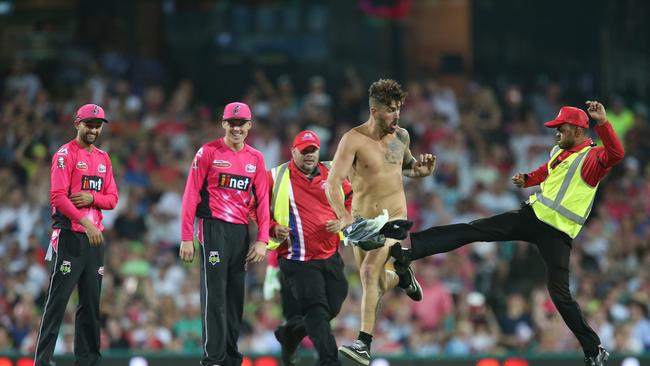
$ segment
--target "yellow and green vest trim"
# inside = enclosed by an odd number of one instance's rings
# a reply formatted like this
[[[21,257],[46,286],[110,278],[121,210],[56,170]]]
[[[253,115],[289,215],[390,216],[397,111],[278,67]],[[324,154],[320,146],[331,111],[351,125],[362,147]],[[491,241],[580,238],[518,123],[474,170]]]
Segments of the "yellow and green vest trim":
[[[581,172],[585,159],[593,146],[588,146],[569,156],[552,169],[551,164],[563,151],[557,144],[551,151],[551,158],[547,164],[548,170],[548,176],[540,185],[541,191],[529,196],[529,202],[539,220],[567,234],[573,239],[578,235],[590,213],[593,206],[595,196],[598,185],[592,187],[583,180]]]

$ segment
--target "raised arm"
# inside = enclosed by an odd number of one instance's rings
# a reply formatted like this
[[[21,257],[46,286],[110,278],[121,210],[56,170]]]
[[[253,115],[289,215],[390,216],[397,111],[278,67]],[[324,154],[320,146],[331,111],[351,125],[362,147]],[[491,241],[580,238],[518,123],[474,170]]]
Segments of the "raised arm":
[[[415,158],[410,150],[410,136],[407,130],[403,129],[397,130],[397,138],[401,140],[405,145],[405,149],[402,170],[402,175],[412,178],[422,178],[431,175],[435,169],[436,156],[429,154],[420,154],[419,160]]]
[[[413,168],[417,161],[410,150],[410,136],[408,133],[408,131],[400,129],[397,133],[397,137],[405,144],[405,149],[403,161],[402,166],[402,171],[403,175],[408,177],[412,177],[413,173]]]
[[[344,198],[341,192],[341,187],[349,172],[353,164],[356,152],[356,148],[354,143],[354,139],[350,137],[350,134],[355,132],[350,131],[343,136],[339,143],[335,154],[330,172],[328,177],[325,191],[330,205],[336,214],[340,222],[342,229],[351,224],[354,220],[351,214],[345,207]]]
[[[599,101],[587,101],[588,110],[587,111],[590,117],[596,121],[595,131],[603,143],[604,150],[598,157],[600,165],[605,169],[610,168],[619,163],[623,160],[625,153],[621,140],[616,134],[608,120],[604,106]]]

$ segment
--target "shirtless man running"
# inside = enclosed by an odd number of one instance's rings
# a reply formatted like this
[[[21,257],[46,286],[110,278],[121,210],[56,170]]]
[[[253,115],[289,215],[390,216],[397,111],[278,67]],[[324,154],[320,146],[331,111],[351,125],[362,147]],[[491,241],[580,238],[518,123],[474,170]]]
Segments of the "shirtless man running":
[[[356,218],[372,219],[381,214],[384,209],[388,210],[390,220],[407,219],[407,208],[402,176],[413,177],[423,177],[433,174],[436,158],[430,154],[421,154],[419,160],[414,158],[409,148],[410,137],[406,130],[398,126],[400,110],[406,94],[395,80],[381,79],[372,84],[369,89],[369,105],[370,117],[365,123],[353,128],[344,135],[339,143],[327,183],[326,191],[330,204],[337,215],[342,229],[353,223]],[[401,287],[411,299],[419,302],[422,298],[422,290],[410,267],[403,273],[396,273],[391,263],[387,263],[389,256],[389,248],[397,240],[387,239],[382,247],[376,250],[366,251],[354,246],[355,258],[359,267],[363,291],[361,307],[361,328],[357,340],[350,345],[341,346],[338,351],[355,362],[365,365],[370,364],[370,348],[381,296],[387,291],[395,287]],[[347,176],[350,180],[354,194],[352,204],[352,215],[345,210],[343,198],[337,190]]]

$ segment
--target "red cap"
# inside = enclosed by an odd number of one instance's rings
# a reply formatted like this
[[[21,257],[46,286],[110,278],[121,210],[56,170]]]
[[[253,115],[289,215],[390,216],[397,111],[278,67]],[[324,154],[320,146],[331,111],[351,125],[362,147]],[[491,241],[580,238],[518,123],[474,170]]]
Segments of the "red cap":
[[[223,120],[229,120],[233,119],[246,120],[250,121],[252,118],[252,114],[250,109],[248,105],[244,103],[240,102],[233,102],[225,105],[223,116]]]
[[[545,127],[554,128],[565,123],[572,124],[580,127],[587,128],[589,127],[588,123],[589,119],[586,113],[581,109],[575,107],[565,106],[560,109],[560,111],[555,119],[544,123]]]
[[[104,112],[103,108],[95,104],[87,104],[82,106],[77,110],[74,121],[75,123],[90,120],[94,120],[96,119],[101,120],[106,123],[109,123],[105,116],[105,112]]]
[[[316,133],[312,131],[308,130],[304,130],[296,135],[294,139],[292,148],[296,148],[301,152],[308,147],[314,146],[318,149],[320,148],[320,140]]]

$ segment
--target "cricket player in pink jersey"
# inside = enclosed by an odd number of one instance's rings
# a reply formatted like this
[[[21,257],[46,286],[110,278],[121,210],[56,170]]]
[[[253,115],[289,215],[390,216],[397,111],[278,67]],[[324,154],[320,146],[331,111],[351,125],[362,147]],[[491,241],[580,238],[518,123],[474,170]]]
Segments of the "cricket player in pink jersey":
[[[225,365],[240,365],[243,358],[238,350],[237,343],[243,311],[246,262],[261,262],[265,257],[269,233],[269,194],[264,157],[259,151],[246,144],[245,140],[252,125],[250,108],[245,103],[235,102],[225,105],[222,124],[225,131],[225,136],[204,145],[198,150],[189,170],[182,206],[182,234],[179,257],[189,263],[195,255],[193,242],[195,218],[198,218],[197,237],[201,245],[201,291],[203,356],[201,362],[202,366]],[[256,212],[258,226],[257,241],[249,248],[248,221],[249,205],[254,196],[259,203]]]
[[[46,260],[55,260],[38,336],[34,366],[50,366],[56,342],[67,304],[73,290],[78,285],[79,301],[76,314],[74,345],[75,365],[87,366],[100,364],[100,330],[99,307],[104,258],[102,210],[111,210],[116,206],[118,199],[117,188],[113,177],[111,161],[108,154],[94,146],[102,131],[103,124],[108,122],[101,107],[93,104],[86,104],[78,109],[73,123],[78,132],[75,139],[60,147],[53,157],[51,168],[51,189],[50,199],[52,207],[53,230]]]

